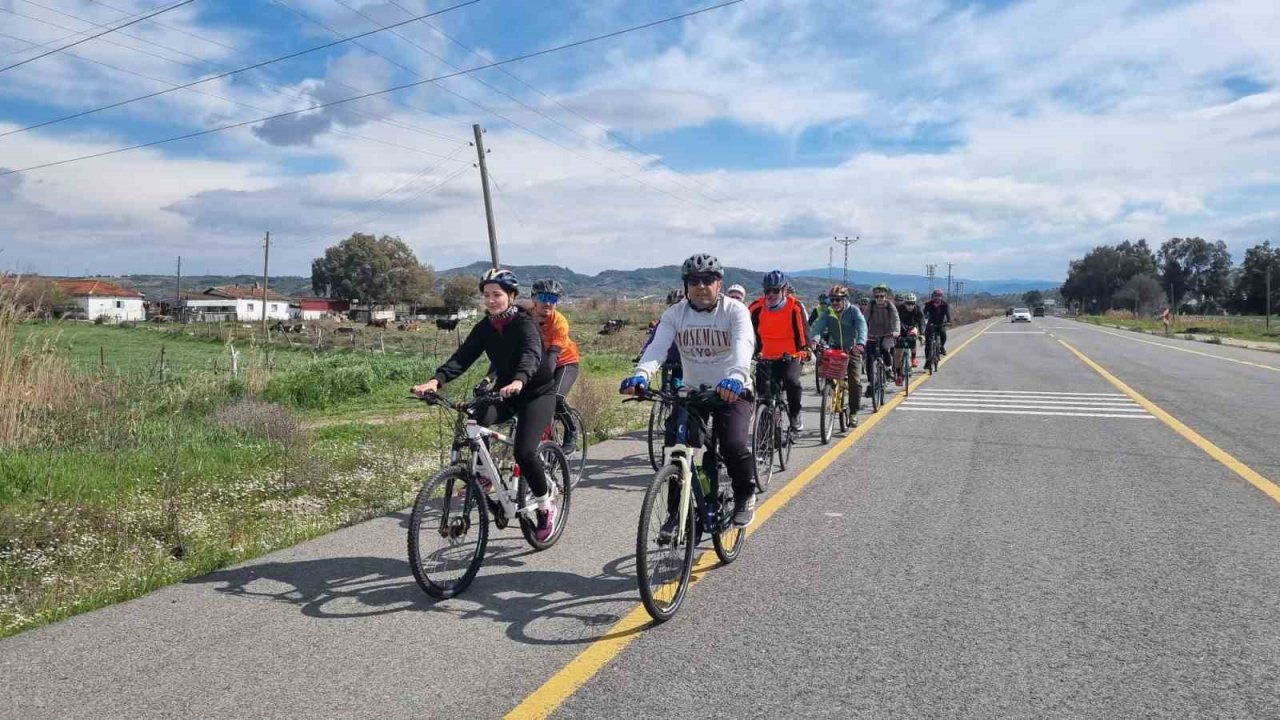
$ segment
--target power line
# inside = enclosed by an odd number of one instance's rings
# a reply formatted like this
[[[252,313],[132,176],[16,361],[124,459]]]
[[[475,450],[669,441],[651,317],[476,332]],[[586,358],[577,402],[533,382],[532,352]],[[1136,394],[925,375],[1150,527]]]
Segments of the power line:
[[[458,139],[420,126],[398,120],[393,120],[355,109],[348,109],[347,112],[382,124],[457,143]],[[151,57],[190,69],[195,69],[192,64],[109,39],[105,39],[101,41],[132,52]],[[215,68],[226,68],[227,66],[176,50],[144,38],[133,38],[145,44],[186,55],[203,65]],[[287,95],[292,99],[305,99],[308,94],[306,90],[295,92],[279,84],[268,80],[263,83],[276,89],[278,94]],[[0,11],[11,14],[64,30],[73,30],[66,26],[43,19],[23,14],[0,6]],[[424,110],[392,97],[391,101],[408,109],[420,111]],[[342,83],[334,83],[340,86],[356,92],[364,92],[367,90]],[[60,13],[73,19],[98,27],[92,21],[72,15]],[[74,34],[82,34],[87,31],[81,31]],[[2,133],[1,137],[11,133]]]
[[[197,85],[273,64],[332,47],[412,22],[420,18],[415,18],[358,34],[261,62],[233,70],[209,76],[184,84],[99,107],[30,125],[0,134],[0,137],[11,135],[85,116],[160,96]],[[431,17],[480,2],[482,0],[466,0],[463,2],[419,17]]]
[[[486,64],[456,72],[403,84],[330,102],[314,104],[308,107],[259,118],[234,123],[171,137],[27,167],[0,172],[0,177],[102,157],[187,139],[191,139],[274,119],[291,116],[318,109],[335,106],[431,83],[533,58],[611,38],[704,13],[743,2],[743,0],[729,0],[729,1],[647,23]]]
[[[440,154],[338,128],[330,128],[333,133],[352,137],[387,146],[410,151],[416,153],[441,158],[446,157]],[[115,71],[155,82],[177,85],[173,82],[134,71],[90,58],[67,51],[64,55],[86,62],[102,66]],[[190,92],[214,98],[260,112],[270,112],[264,108],[230,98],[214,93],[192,88]],[[35,47],[40,47],[44,45],[15,36],[0,32],[0,37],[8,38],[19,41]],[[372,116],[367,116],[374,120],[379,119]]]
[[[42,47],[51,47],[55,44],[80,36],[85,35],[87,31],[76,31],[66,35],[56,38],[41,46]],[[126,15],[116,20],[126,20],[134,18],[146,13],[147,9],[134,13],[128,13],[117,8],[112,8]],[[23,52],[30,48],[24,48],[6,53],[0,57],[8,57]],[[105,24],[95,24],[94,27],[105,27]],[[163,25],[158,21],[152,21],[157,25]],[[128,36],[125,32],[119,34]],[[12,11],[5,9],[6,13]]]
[[[180,2],[116,26],[109,27],[104,31],[50,50],[34,57],[28,58],[0,69],[0,73],[57,53],[96,38],[135,24],[194,2],[196,0],[182,0]]]

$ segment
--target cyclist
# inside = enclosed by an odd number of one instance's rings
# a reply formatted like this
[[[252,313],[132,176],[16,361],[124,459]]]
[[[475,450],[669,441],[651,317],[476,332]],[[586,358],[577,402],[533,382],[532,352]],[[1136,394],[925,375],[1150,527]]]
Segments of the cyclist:
[[[903,297],[903,303],[898,309],[900,321],[903,345],[910,350],[912,368],[918,367],[917,348],[917,338],[924,333],[924,315],[917,303],[917,296],[913,293],[906,293]],[[895,369],[901,366],[901,354],[904,350],[900,348],[898,357],[894,364]]]
[[[857,303],[858,308],[865,318],[869,309],[869,298],[865,296],[860,296],[857,300],[856,305]]]
[[[857,426],[856,416],[861,404],[861,383],[863,356],[867,338],[867,325],[861,311],[849,301],[849,289],[842,285],[834,285],[829,292],[831,307],[829,311],[820,315],[809,330],[810,337],[828,336],[834,346],[849,354],[849,364],[847,372],[848,395],[853,427]]]
[[[830,311],[830,299],[828,294],[824,292],[818,296],[818,305],[811,310],[807,319],[807,323],[810,327],[814,325],[819,315]]]
[[[436,392],[445,384],[459,377],[483,354],[487,355],[501,395],[507,402],[487,406],[476,419],[481,425],[489,426],[514,417],[518,419],[514,442],[514,454],[536,503],[536,535],[541,541],[550,538],[558,509],[550,495],[548,481],[536,450],[543,433],[553,420],[557,402],[554,382],[555,352],[544,354],[536,320],[514,302],[520,288],[516,276],[507,269],[491,268],[482,275],[479,285],[486,311],[486,319],[476,324],[452,356],[439,367],[431,380],[412,388],[412,392],[420,396]]]
[[[714,386],[726,405],[713,411],[713,431],[733,485],[735,499],[734,524],[743,528],[753,522],[755,509],[754,466],[749,439],[752,411],[750,363],[754,347],[750,315],[746,307],[740,303],[727,301],[720,293],[723,286],[723,269],[717,258],[701,252],[684,261],[681,272],[685,287],[686,299],[668,308],[658,325],[654,340],[645,351],[632,376],[621,383],[620,393],[633,394],[649,385],[650,379],[659,369],[669,347],[674,342],[678,347],[686,383],[691,387]],[[673,511],[668,523],[678,521]],[[676,493],[670,493],[669,500],[677,500]]]
[[[868,384],[865,394],[869,398],[872,391],[874,363],[870,362],[871,353],[878,353],[890,368],[895,340],[900,333],[900,320],[896,309],[892,304],[888,287],[882,284],[873,288],[872,299],[866,314],[866,320],[868,327],[868,337],[866,348],[869,353],[866,368]]]
[[[726,295],[736,300],[745,304],[746,291],[745,287],[739,284],[734,284],[728,288]]]
[[[780,381],[786,392],[789,419],[792,430],[798,433],[804,429],[801,413],[802,388],[800,359],[808,354],[808,333],[803,306],[793,297],[786,296],[788,281],[784,273],[775,269],[765,275],[762,282],[764,294],[748,306],[755,335],[756,352],[761,359],[779,361],[768,366],[757,365],[755,379],[758,396],[770,385],[766,368],[771,368],[775,379]]]
[[[923,306],[923,310],[926,320],[926,339],[930,333],[937,332],[939,339],[939,354],[945,357],[946,353],[945,345],[947,337],[946,332],[946,327],[951,321],[949,306],[941,289],[935,288],[931,294],[931,300]]]
[[[554,279],[541,279],[533,284],[534,301],[533,314],[538,323],[544,354],[550,353],[555,355],[554,385],[557,398],[556,414],[566,416],[568,412],[566,398],[579,376],[580,353],[577,344],[570,338],[568,319],[556,309],[563,290],[562,284]],[[576,452],[577,428],[573,422],[566,422],[562,448],[568,456]]]

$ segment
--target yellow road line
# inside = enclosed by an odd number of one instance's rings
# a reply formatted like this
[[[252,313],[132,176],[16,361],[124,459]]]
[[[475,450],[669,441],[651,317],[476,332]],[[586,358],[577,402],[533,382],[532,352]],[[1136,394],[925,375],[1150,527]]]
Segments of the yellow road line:
[[[1168,349],[1235,363],[1257,368],[1280,372],[1280,367],[1236,359],[1213,354],[1188,348],[1179,347],[1159,342],[1134,337],[1132,332],[1121,333],[1112,331],[1091,325],[1082,321],[1076,321],[1090,329],[1124,339]]]
[[[612,627],[600,640],[595,641],[505,716],[508,720],[529,720],[546,718],[640,635],[640,631],[652,623],[643,605],[638,605]],[[818,475],[877,424],[904,399],[903,393],[898,393],[877,412],[866,418],[842,440],[828,450],[773,495],[757,509],[755,520],[748,530],[748,537],[810,483]],[[716,563],[715,552],[707,551],[700,555],[695,564],[691,585]],[[941,360],[940,368],[993,325],[993,320]],[[924,373],[911,383],[910,390],[914,389],[930,378]]]
[[[1054,338],[1087,365],[1118,389],[1129,396],[1180,435],[1280,504],[1280,487],[1252,469],[1196,432],[1133,389],[1068,343],[1060,339]]]

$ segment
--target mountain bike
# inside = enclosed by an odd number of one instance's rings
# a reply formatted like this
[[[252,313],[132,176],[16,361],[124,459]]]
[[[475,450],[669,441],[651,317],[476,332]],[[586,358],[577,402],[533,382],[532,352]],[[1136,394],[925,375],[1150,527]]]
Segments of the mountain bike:
[[[790,358],[769,360],[758,360],[757,365],[769,379],[763,397],[758,397],[752,428],[752,450],[755,463],[755,484],[760,493],[765,492],[773,475],[773,455],[777,455],[779,469],[785,472],[794,441],[794,432],[791,427],[782,383],[775,374],[774,368],[796,360]]]
[[[849,388],[847,376],[849,358],[844,352],[827,348],[820,353],[817,373],[821,381],[820,398],[819,434],[822,444],[829,444],[834,431],[834,426],[838,423],[840,432],[845,432],[850,426],[855,426],[849,407]]]
[[[479,425],[475,417],[482,408],[504,401],[498,394],[485,392],[468,402],[455,402],[437,393],[412,398],[457,412],[449,465],[425,482],[413,506],[408,531],[408,557],[415,580],[426,593],[438,599],[456,596],[470,585],[482,564],[488,540],[490,516],[500,530],[515,521],[527,542],[537,550],[545,550],[559,541],[569,516],[572,486],[567,460],[557,442],[542,441],[536,451],[547,476],[552,499],[559,507],[552,533],[545,541],[536,537],[536,507],[517,463],[498,462],[488,448],[491,442],[510,448],[512,437]]]
[[[904,398],[909,397],[911,377],[913,369],[911,365],[911,353],[912,349],[909,344],[913,340],[909,338],[904,340],[900,353],[900,358],[898,373],[903,379],[902,390]]]
[[[872,413],[876,413],[885,404],[885,388],[887,371],[883,348],[883,337],[876,342],[874,350],[866,360],[871,363],[870,385],[871,389]]]
[[[655,471],[661,469],[663,461],[663,447],[667,420],[672,410],[671,404],[656,399],[650,411],[647,440],[650,464]],[[675,391],[681,383],[677,374],[678,365],[671,363],[664,363],[661,368],[661,389],[665,392],[670,393]]]
[[[656,622],[664,622],[675,614],[683,601],[690,583],[695,551],[703,533],[710,534],[717,557],[724,565],[733,562],[741,552],[747,536],[746,529],[733,525],[734,497],[727,471],[716,450],[716,440],[706,416],[712,409],[726,405],[713,388],[703,388],[693,392],[683,389],[677,392],[643,390],[635,397],[623,401],[664,401],[680,412],[675,445],[664,448],[664,465],[655,475],[645,494],[637,531],[636,560],[641,599],[648,613]],[[696,447],[700,438],[706,440],[705,452]]]
[[[938,369],[940,350],[940,338],[938,332],[938,327],[934,324],[926,325],[926,359],[925,368],[931,375],[936,373]]]
[[[564,412],[557,411],[548,432],[543,439],[548,440],[554,440],[564,450],[572,472],[572,483],[575,488],[584,474],[587,461],[590,442],[585,423],[581,414],[577,409],[569,405],[566,399]],[[576,433],[576,441],[573,447],[566,450],[564,441],[568,434],[571,423]]]

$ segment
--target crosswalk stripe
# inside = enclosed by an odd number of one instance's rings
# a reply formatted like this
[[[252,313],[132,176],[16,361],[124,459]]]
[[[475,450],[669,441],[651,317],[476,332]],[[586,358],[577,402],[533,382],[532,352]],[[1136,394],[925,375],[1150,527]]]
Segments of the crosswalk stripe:
[[[1155,419],[1149,414],[1141,414],[1127,413],[1121,414],[1107,413],[1049,411],[1027,410],[1002,410],[973,408],[929,407],[913,406],[909,404],[904,404],[897,409],[904,411],[991,414],[1050,416],[1109,418],[1134,419]]]

